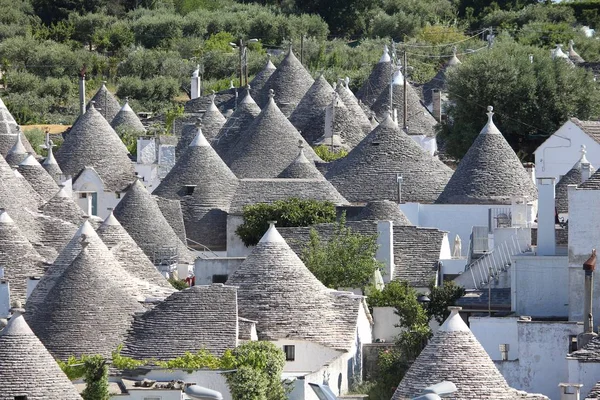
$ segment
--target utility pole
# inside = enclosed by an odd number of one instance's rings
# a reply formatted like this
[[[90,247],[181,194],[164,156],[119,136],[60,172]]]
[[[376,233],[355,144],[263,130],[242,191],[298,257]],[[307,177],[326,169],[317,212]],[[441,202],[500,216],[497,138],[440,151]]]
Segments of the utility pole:
[[[244,85],[243,81],[244,75],[243,57],[244,49],[243,39],[240,39],[239,44],[239,63],[240,83],[240,87],[243,87]]]
[[[490,267],[488,267],[488,316],[491,317],[491,288],[492,272],[492,268]]]
[[[404,50],[403,57],[403,66],[404,64],[403,78],[403,124],[407,134],[408,132],[408,109],[407,92],[408,94],[407,85],[407,75],[408,71],[407,54],[406,50]]]
[[[301,37],[300,57],[301,64],[303,64],[303,59],[304,41],[305,38],[304,33]]]

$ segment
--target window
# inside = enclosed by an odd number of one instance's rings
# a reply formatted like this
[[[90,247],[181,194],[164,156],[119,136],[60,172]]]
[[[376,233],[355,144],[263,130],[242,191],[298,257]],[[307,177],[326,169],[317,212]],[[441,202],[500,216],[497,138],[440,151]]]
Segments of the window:
[[[28,398],[28,396],[26,395],[16,395],[15,397],[14,395],[14,400],[27,400]]]
[[[571,353],[578,350],[577,335],[569,335],[569,344],[568,353]]]
[[[121,193],[120,192],[116,192],[115,194],[117,199],[120,199],[121,197]]]
[[[79,198],[87,198],[87,193],[79,193]]]
[[[295,361],[295,345],[285,345],[283,346],[283,350],[284,352],[286,357],[286,361]]]
[[[185,185],[184,187],[184,191],[185,195],[192,195],[194,192],[194,188],[195,190],[196,185]]]
[[[212,283],[220,283],[224,284],[226,283],[228,279],[228,275],[227,274],[223,275],[220,275],[216,274],[212,276]]]

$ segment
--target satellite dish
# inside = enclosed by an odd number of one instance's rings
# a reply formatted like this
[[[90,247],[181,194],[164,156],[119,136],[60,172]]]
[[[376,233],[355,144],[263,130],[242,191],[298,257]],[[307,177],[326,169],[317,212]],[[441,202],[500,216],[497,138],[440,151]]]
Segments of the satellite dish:
[[[442,396],[451,394],[457,391],[457,388],[455,384],[449,381],[444,381],[439,383],[431,385],[427,387],[423,390],[423,394],[417,397],[413,398],[413,400],[441,400]]]
[[[185,394],[189,396],[189,397],[193,399],[208,400],[223,400],[223,396],[220,392],[206,388],[196,385],[190,385],[185,390]]]

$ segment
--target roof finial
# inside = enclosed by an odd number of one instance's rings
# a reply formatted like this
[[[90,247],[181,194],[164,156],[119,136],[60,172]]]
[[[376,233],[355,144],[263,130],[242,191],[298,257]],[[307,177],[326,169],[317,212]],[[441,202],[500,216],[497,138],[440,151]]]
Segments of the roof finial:
[[[455,44],[452,48],[453,56],[456,57],[457,51],[457,47]]]
[[[573,39],[570,39],[568,43],[569,47],[569,50],[572,51],[574,50],[573,45],[574,47],[574,43]]]
[[[348,87],[349,89],[349,85],[350,79],[348,76],[346,76],[344,81],[347,89]]]
[[[125,99],[125,103],[128,104],[129,100],[129,96],[126,96]]]
[[[234,81],[232,80],[230,80],[230,85],[229,89],[233,89],[235,88]],[[214,93],[214,90],[213,91]]]
[[[269,226],[270,228],[274,228],[277,223],[277,221],[275,220],[270,220],[269,222],[268,220]]]
[[[488,122],[492,122],[492,118],[494,114],[493,111],[493,106],[489,105],[488,107],[487,105],[487,113],[486,113],[488,116]]]
[[[251,89],[251,86],[249,82],[246,86],[247,87],[247,91],[248,93]]]
[[[302,140],[298,140],[298,147],[301,149],[303,149],[304,145]]]
[[[589,162],[586,157],[587,150],[585,145],[581,145],[580,153],[581,152],[580,164],[589,164]]]
[[[93,100],[91,100],[90,103],[90,108],[95,108],[95,103],[97,103]]]
[[[202,125],[202,119],[198,117],[196,120],[197,121],[193,124],[199,129],[200,129]]]
[[[16,300],[12,302],[11,301],[11,306],[10,311],[14,314],[21,314],[25,312],[25,310],[22,305],[21,301],[17,300]]]
[[[90,242],[89,243],[88,237],[86,234],[82,233],[80,237],[80,243],[82,247],[82,249],[84,249],[88,246]]]
[[[269,98],[272,99],[274,98],[275,93],[273,89],[269,89]]]

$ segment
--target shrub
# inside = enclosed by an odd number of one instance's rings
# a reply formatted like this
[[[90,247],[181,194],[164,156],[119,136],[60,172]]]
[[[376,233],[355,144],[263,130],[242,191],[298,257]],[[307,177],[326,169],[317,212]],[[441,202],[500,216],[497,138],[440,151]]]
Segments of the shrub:
[[[333,150],[328,146],[324,145],[320,145],[313,148],[315,152],[323,161],[330,162],[342,158],[348,155],[348,151],[342,148],[337,150]]]
[[[134,21],[132,25],[133,31],[135,35],[136,42],[147,48],[155,48],[160,47],[165,48],[169,47],[170,42],[183,36],[183,19],[180,15],[165,13],[164,12],[151,15],[146,15]]]
[[[140,100],[159,101],[171,101],[179,92],[179,81],[173,78],[160,76],[155,78],[144,80],[137,77],[131,77],[127,76],[120,79],[118,88],[116,93],[119,98],[129,97]]]
[[[269,226],[269,221],[277,221],[277,225],[282,227],[303,226],[308,226],[319,223],[334,222],[336,218],[336,214],[335,205],[329,201],[303,200],[296,198],[289,198],[291,199],[277,201],[272,204],[261,203],[252,205],[245,206],[243,210],[244,222],[236,229],[236,233],[242,240],[246,246],[256,245],[267,230]]]

